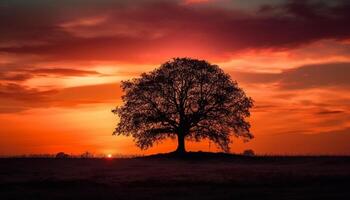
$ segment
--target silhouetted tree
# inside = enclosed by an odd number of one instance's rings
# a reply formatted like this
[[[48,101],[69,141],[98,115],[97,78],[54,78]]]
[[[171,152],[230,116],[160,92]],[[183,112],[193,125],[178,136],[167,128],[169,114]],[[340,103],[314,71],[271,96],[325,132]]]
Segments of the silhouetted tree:
[[[171,61],[164,63],[158,68],[149,73],[144,73],[138,78],[122,82],[122,88],[125,93],[122,98],[124,104],[111,111],[119,116],[120,120],[113,134],[118,135],[132,136],[137,145],[142,149],[146,149],[152,146],[153,143],[169,137],[175,139],[177,136],[178,146],[176,152],[181,153],[185,153],[185,139],[191,139],[197,141],[204,139],[208,139],[214,142],[223,150],[229,152],[230,135],[241,136],[247,140],[254,138],[249,130],[250,124],[244,119],[250,115],[249,109],[253,106],[252,99],[246,96],[243,90],[237,86],[236,82],[231,80],[230,76],[222,71],[218,66],[212,65],[205,61],[187,58],[176,58]]]

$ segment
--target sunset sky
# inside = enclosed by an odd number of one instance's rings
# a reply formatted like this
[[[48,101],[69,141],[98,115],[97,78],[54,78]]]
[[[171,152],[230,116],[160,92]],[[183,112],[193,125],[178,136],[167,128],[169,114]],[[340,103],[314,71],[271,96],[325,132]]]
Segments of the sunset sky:
[[[345,0],[324,1],[250,0],[163,0],[0,0],[0,155],[37,154],[63,152],[77,154],[87,151],[97,154],[146,154],[176,150],[176,141],[165,141],[146,151],[141,151],[134,145],[132,138],[111,136],[118,119],[110,112],[115,106],[120,105],[122,92],[119,86],[119,81],[130,79],[155,68],[174,57],[189,57],[203,59],[218,65],[231,75],[255,102],[250,120],[255,138],[246,144],[234,137],[232,147],[232,152],[241,152],[245,149],[252,149],[259,154],[350,154],[350,2]],[[189,150],[215,151],[215,147],[207,141],[199,143],[186,143]]]

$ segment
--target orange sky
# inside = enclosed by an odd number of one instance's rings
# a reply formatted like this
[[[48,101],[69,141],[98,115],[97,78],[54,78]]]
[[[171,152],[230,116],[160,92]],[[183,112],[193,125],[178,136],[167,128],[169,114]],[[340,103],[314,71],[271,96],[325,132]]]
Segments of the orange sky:
[[[241,152],[245,149],[251,149],[260,154],[350,154],[350,44],[350,27],[346,25],[350,19],[350,4],[343,1],[326,2],[273,0],[237,1],[220,0],[214,1],[183,1],[179,0],[163,1],[158,0],[118,1],[109,0],[84,2],[80,0],[64,1],[54,0],[50,3],[43,0],[6,0],[0,2],[0,107],[0,155],[31,154],[64,152],[78,154],[88,151],[98,154],[147,154],[174,150],[176,144],[172,141],[166,141],[146,151],[141,151],[135,147],[131,138],[111,136],[118,119],[110,111],[121,103],[119,82],[151,70],[173,57],[183,56],[204,59],[223,68],[256,102],[250,119],[255,139],[247,143],[235,138],[231,148],[235,152]],[[187,149],[209,151],[209,141],[198,143],[187,143]],[[211,144],[210,150],[215,151],[215,146]]]

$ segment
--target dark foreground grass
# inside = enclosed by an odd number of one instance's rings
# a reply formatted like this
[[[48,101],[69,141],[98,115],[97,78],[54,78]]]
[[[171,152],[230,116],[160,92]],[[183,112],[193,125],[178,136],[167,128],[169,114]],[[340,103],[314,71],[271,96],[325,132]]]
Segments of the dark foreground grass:
[[[280,157],[276,156],[252,157],[235,156],[223,154],[214,154],[190,154],[184,158],[169,154],[129,159],[64,159],[42,158],[12,158],[0,159],[0,199],[134,199],[248,199],[350,199],[350,157]]]

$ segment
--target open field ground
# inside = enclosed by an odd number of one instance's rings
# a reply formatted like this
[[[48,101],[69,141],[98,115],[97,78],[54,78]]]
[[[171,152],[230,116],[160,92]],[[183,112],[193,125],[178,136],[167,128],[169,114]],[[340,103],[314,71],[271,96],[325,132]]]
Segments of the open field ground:
[[[328,199],[350,199],[350,157],[258,157],[224,156],[211,155],[213,156],[194,156],[183,159],[175,158],[168,156],[158,156],[142,158],[124,159],[65,159],[43,158],[6,158],[0,159],[0,199],[104,199],[235,199]]]

